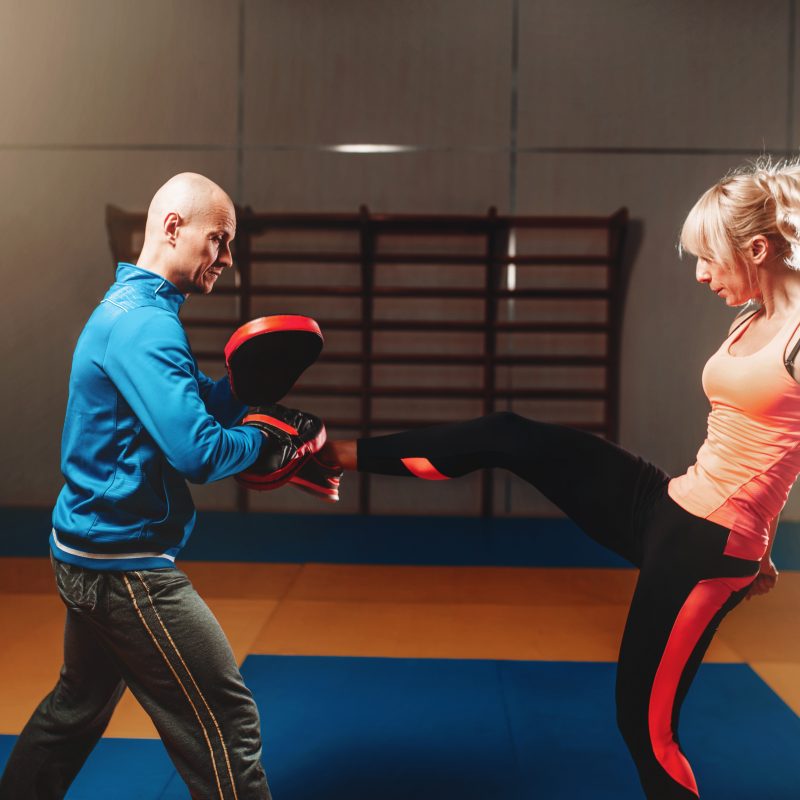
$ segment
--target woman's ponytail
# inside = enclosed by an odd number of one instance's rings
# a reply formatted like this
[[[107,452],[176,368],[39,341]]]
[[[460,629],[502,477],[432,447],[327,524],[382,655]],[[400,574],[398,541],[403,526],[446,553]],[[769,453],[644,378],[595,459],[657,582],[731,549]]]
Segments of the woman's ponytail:
[[[723,263],[744,262],[749,243],[753,237],[760,235],[767,237],[772,244],[776,257],[782,258],[792,269],[800,269],[800,160],[773,163],[769,158],[763,158],[726,176],[702,195],[685,220],[680,239],[680,249],[706,259]]]
[[[800,165],[795,162],[762,166],[754,171],[753,178],[771,200],[774,209],[776,230],[785,243],[785,263],[795,269],[800,269]]]

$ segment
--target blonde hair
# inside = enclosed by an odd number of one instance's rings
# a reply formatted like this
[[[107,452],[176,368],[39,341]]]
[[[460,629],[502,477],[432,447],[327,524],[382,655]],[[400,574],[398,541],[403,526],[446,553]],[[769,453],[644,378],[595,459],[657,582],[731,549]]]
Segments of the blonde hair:
[[[782,258],[790,268],[800,269],[800,159],[772,163],[770,158],[762,158],[727,175],[703,194],[688,214],[680,235],[679,252],[687,252],[704,259],[730,265],[746,263],[744,257],[749,242],[754,236],[763,235],[772,243],[776,256]]]

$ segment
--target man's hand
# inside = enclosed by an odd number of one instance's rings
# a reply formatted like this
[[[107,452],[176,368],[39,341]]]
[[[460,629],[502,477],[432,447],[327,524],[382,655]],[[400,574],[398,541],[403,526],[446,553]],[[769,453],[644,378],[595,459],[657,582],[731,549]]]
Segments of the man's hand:
[[[774,588],[777,582],[779,574],[769,554],[761,562],[760,570],[746,597],[748,600],[755,596],[766,594]]]
[[[269,490],[277,488],[287,482],[300,468],[308,457],[319,450],[326,442],[326,430],[321,420],[313,415],[277,404],[269,404],[253,408],[243,419],[242,424],[257,427],[265,437],[256,461],[246,470],[236,476],[236,480],[248,488],[258,490]]]

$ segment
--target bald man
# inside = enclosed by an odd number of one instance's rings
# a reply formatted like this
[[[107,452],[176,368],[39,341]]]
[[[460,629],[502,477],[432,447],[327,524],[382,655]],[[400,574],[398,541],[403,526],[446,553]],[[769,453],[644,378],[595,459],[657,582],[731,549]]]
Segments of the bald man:
[[[157,191],[149,208],[143,249],[136,265],[120,263],[115,281],[86,324],[74,352],[62,446],[62,471],[66,481],[55,505],[50,544],[58,591],[67,607],[63,666],[55,688],[39,705],[17,741],[0,783],[1,800],[62,798],[107,725],[126,684],[150,716],[193,798],[242,800],[271,798],[262,766],[259,715],[219,624],[174,561],[194,527],[195,509],[185,480],[202,483],[233,475],[254,464],[266,439],[256,428],[237,425],[246,410],[231,394],[227,378],[216,383],[199,371],[177,313],[189,294],[208,294],[223,271],[232,267],[230,245],[235,233],[235,207],[221,188],[201,175],[186,173],[174,177]],[[116,796],[110,782],[107,797]]]

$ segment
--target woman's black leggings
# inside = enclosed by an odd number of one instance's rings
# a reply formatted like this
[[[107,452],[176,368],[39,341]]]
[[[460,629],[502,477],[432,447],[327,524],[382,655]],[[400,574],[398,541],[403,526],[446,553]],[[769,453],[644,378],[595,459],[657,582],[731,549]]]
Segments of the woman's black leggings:
[[[433,479],[454,478],[482,468],[504,467],[536,487],[596,541],[634,563],[640,570],[620,649],[616,693],[618,726],[635,761],[646,796],[652,800],[685,800],[699,796],[692,770],[680,747],[677,733],[680,707],[722,617],[742,600],[759,569],[759,563],[724,555],[728,530],[683,510],[667,494],[668,476],[655,466],[594,435],[559,426],[532,421],[507,411],[466,422],[431,427],[358,441],[358,469],[366,472]]]

